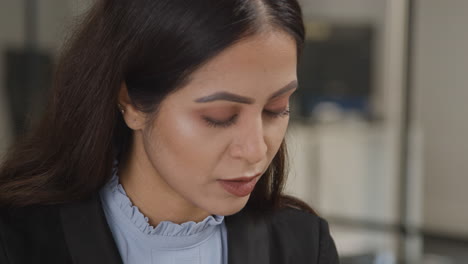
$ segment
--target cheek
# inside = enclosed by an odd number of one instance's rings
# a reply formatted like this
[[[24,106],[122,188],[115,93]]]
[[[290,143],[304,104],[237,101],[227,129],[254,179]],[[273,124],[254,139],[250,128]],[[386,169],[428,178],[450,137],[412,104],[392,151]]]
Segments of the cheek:
[[[206,135],[199,121],[188,115],[176,112],[165,111],[155,123],[152,135],[147,138],[148,144],[153,146],[150,151],[153,163],[157,164],[161,174],[173,175],[175,177],[183,177],[190,174],[191,176],[189,180],[197,181],[204,177],[209,177],[210,173],[216,162],[216,156],[219,151],[219,142],[213,142],[212,138]]]
[[[285,120],[281,120],[281,121],[274,125],[272,125],[266,128],[267,130],[266,132],[267,134],[266,139],[267,137],[268,151],[268,157],[271,161],[276,154],[285,136],[287,130],[288,124],[288,119],[286,118]]]

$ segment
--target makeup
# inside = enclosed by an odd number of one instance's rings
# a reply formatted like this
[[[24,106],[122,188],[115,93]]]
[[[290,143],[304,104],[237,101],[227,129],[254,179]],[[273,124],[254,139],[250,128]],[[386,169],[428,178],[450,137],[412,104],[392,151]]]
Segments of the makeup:
[[[245,177],[227,180],[219,180],[219,181],[221,185],[225,190],[233,195],[240,197],[243,197],[249,195],[253,190],[257,182],[261,175],[261,174],[251,177]]]

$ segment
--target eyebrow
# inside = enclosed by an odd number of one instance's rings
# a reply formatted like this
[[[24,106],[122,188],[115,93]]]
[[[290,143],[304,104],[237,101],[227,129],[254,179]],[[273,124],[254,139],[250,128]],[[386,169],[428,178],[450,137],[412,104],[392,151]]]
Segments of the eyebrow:
[[[227,92],[225,92],[221,91],[207,96],[196,99],[195,102],[200,103],[206,103],[221,100],[226,101],[230,101],[238,103],[247,104],[251,104],[255,103],[255,99],[234,94]],[[298,83],[296,79],[290,83],[272,94],[269,99],[270,100],[271,100],[284,94],[298,87]]]

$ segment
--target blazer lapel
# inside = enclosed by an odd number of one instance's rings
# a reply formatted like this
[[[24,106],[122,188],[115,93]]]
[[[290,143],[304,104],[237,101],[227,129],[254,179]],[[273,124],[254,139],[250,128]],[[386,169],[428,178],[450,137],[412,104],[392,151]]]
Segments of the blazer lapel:
[[[226,222],[228,246],[228,264],[253,264],[270,263],[270,245],[268,225],[263,218],[257,219],[245,212],[241,211],[240,213],[225,218]]]
[[[123,264],[121,258],[104,215],[98,194],[92,198],[86,201],[66,205],[61,207],[60,214],[65,238],[73,263],[93,264],[112,263]],[[234,215],[225,218],[227,231],[228,249],[228,264],[254,264],[271,263],[270,258],[270,242],[267,222],[262,218],[256,218],[244,211],[242,211]]]
[[[67,205],[61,208],[61,219],[66,241],[73,263],[99,264],[106,263],[123,263],[109,228],[102,209],[100,200],[98,195],[97,195],[86,201]]]

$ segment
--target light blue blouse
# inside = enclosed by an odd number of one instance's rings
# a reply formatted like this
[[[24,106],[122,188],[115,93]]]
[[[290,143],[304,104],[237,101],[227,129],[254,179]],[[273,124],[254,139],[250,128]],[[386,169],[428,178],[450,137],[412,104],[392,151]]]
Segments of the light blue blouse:
[[[197,223],[192,221],[178,224],[168,221],[162,221],[155,227],[150,225],[147,218],[131,202],[119,180],[117,173],[117,166],[115,166],[111,180],[100,190],[100,194],[106,218],[124,264],[210,264],[227,264],[227,234],[223,216],[209,216],[202,221]]]

